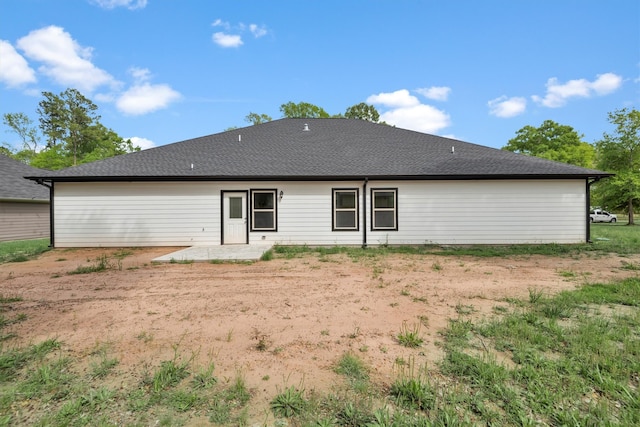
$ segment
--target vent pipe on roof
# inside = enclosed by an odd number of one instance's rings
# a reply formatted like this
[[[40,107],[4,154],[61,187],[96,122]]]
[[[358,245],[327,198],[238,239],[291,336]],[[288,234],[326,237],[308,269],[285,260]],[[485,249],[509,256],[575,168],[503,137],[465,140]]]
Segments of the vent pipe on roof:
[[[241,142],[241,134],[239,134],[238,137],[238,142]]]
[[[190,169],[193,170],[194,164],[192,163],[191,162]]]
[[[455,151],[455,147],[453,145],[451,148],[451,152],[453,155]]]
[[[310,131],[309,126],[306,122],[304,125],[303,131]]]

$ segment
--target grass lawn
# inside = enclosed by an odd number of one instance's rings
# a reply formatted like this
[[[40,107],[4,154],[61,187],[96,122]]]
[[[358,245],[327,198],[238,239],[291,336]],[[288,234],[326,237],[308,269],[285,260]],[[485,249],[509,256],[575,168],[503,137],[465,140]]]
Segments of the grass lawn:
[[[49,238],[44,239],[27,240],[0,242],[0,264],[8,262],[22,262],[31,259],[36,256],[49,250]]]

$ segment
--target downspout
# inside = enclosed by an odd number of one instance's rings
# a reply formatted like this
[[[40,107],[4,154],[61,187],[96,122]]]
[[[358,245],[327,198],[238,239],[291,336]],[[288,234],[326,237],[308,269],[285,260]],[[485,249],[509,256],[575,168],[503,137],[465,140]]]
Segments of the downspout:
[[[365,249],[367,248],[367,218],[366,220],[367,214],[367,189],[368,177],[365,177],[363,184],[363,237],[362,248]]]
[[[591,197],[591,185],[599,181],[601,177],[596,177],[592,182],[587,179],[586,192],[586,243],[593,243],[591,240],[591,230],[590,211],[591,205],[590,201]]]
[[[54,248],[55,241],[54,236],[54,191],[53,182],[51,182],[51,185],[45,184],[43,179],[35,180],[37,184],[47,187],[49,189],[50,209],[50,242],[49,247]]]

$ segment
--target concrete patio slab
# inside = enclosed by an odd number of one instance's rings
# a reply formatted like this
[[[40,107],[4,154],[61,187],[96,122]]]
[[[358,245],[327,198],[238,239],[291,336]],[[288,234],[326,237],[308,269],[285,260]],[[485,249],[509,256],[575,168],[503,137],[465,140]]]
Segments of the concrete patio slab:
[[[219,245],[217,246],[195,246],[187,248],[158,257],[152,260],[154,262],[181,262],[186,261],[201,262],[205,262],[213,260],[243,261],[248,260],[259,260],[264,253],[272,247],[272,245]]]

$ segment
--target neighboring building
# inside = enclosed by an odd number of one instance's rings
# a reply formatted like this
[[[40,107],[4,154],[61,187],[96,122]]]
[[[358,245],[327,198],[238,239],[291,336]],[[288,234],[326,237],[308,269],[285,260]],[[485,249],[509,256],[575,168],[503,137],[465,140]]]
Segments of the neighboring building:
[[[589,183],[612,174],[360,120],[340,119],[282,119],[93,162],[58,171],[34,174],[29,178],[52,186],[54,231],[51,243],[57,247],[114,246],[178,246],[268,243],[304,245],[461,244],[576,243],[589,239]]]
[[[22,240],[44,238],[49,237],[50,227],[49,190],[44,187],[24,178],[24,176],[38,174],[47,172],[29,166],[7,156],[0,154],[0,241]]]

